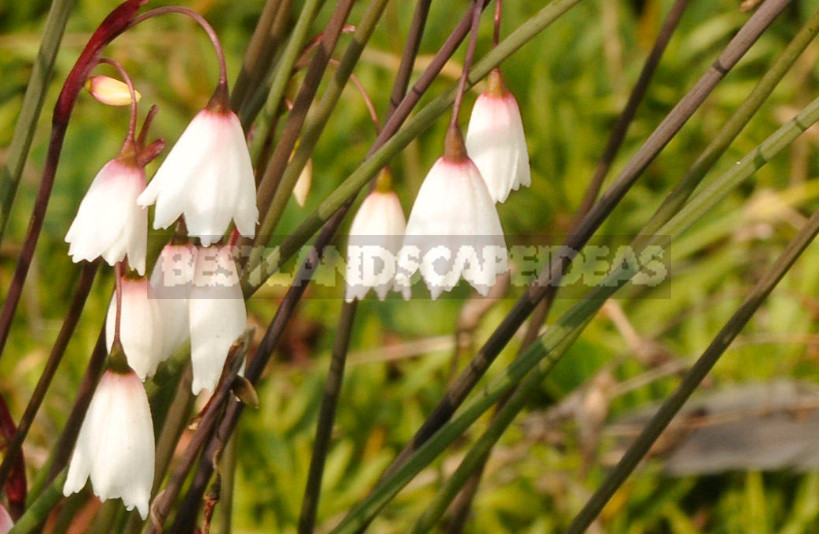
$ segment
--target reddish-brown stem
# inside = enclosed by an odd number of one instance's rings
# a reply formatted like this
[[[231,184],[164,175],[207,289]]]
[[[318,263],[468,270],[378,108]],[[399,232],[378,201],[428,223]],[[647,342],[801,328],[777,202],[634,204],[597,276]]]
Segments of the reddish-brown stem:
[[[227,87],[227,76],[225,55],[222,46],[214,29],[200,14],[190,9],[179,6],[164,6],[147,12],[134,19],[129,26],[129,28],[135,26],[144,21],[159,15],[170,13],[176,13],[185,15],[189,17],[199,24],[207,34],[212,43],[219,62],[219,84],[225,84]]]
[[[69,120],[77,98],[84,85],[86,79],[94,67],[103,48],[129,27],[139,8],[147,0],[127,0],[108,15],[92,36],[66,79],[55,106],[52,122],[52,131],[44,167],[40,184],[26,237],[21,249],[18,262],[0,315],[0,357],[5,346],[13,317],[20,299],[44,220],[56,173]]]
[[[472,11],[472,19],[470,33],[470,38],[466,53],[462,72],[454,102],[450,125],[450,129],[458,128],[458,119],[463,97],[466,90],[468,75],[470,69],[473,61],[477,44],[478,32],[483,3],[482,0],[473,0]]]

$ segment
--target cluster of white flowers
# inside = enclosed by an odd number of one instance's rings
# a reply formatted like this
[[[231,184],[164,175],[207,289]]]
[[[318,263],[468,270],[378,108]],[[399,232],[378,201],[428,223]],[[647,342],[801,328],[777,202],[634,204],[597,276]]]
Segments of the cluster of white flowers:
[[[150,409],[142,381],[152,376],[161,363],[190,338],[194,394],[215,388],[231,346],[247,327],[247,313],[231,246],[217,244],[233,222],[239,235],[253,237],[258,217],[254,176],[245,137],[237,116],[229,109],[226,88],[220,85],[209,105],[193,119],[146,188],[146,175],[138,160],[133,139],[129,138],[119,156],[104,166],[91,185],[66,236],[73,261],[103,259],[112,266],[125,261],[136,274],[121,273],[118,293],[112,297],[106,320],[106,343],[112,355],[122,348],[128,369],[113,365],[104,373],[82,424],[63,490],[65,496],[81,490],[89,476],[95,493],[100,499],[121,498],[128,510],[135,508],[146,519],[154,471],[154,436]],[[163,248],[149,280],[145,277],[148,206],[156,204],[153,228],[166,228],[183,218],[190,237],[198,238],[202,246],[174,240]]]
[[[346,300],[362,299],[373,288],[382,301],[390,289],[401,292],[406,299],[410,297],[410,278],[419,271],[434,300],[444,291],[450,291],[462,277],[485,297],[499,275],[507,270],[507,253],[503,232],[495,204],[506,200],[511,191],[531,184],[529,161],[520,112],[515,97],[506,89],[499,69],[490,72],[486,91],[479,96],[472,111],[465,142],[458,129],[450,130],[445,155],[436,161],[421,185],[407,223],[397,197],[388,187],[378,186],[364,200],[352,223],[347,255]]]

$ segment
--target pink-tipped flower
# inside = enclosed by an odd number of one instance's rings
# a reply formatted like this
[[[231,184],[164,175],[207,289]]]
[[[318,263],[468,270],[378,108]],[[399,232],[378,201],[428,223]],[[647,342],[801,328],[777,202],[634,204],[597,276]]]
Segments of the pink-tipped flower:
[[[389,189],[389,172],[385,170],[380,174],[378,187],[365,198],[354,218],[350,229],[347,253],[346,276],[346,301],[351,302],[355,299],[362,300],[372,287],[380,300],[384,300],[389,290],[401,291],[405,299],[410,298],[410,287],[396,283],[397,259],[404,237],[406,222],[400,202],[395,192]]]
[[[0,503],[0,534],[7,534],[11,529],[15,525],[10,515],[4,506]]]
[[[121,498],[127,509],[132,510],[135,506],[143,520],[147,518],[154,473],[155,448],[152,418],[146,393],[140,380],[133,371],[123,374],[108,370],[101,378],[90,404],[79,433],[62,493],[66,496],[81,490],[90,476],[93,492],[103,501],[112,498]]]
[[[130,267],[141,274],[145,274],[145,263],[147,240],[147,210],[137,204],[137,198],[145,189],[146,180],[144,170],[136,164],[114,159],[106,164],[96,176],[80,204],[77,214],[66,235],[65,240],[69,245],[69,254],[74,262],[92,261],[101,256],[111,266],[121,261],[127,256]]]
[[[163,325],[160,319],[157,301],[149,296],[149,284],[147,279],[123,277],[121,281],[122,295],[122,309],[120,319],[120,341],[129,365],[143,381],[153,375],[163,359]],[[111,352],[115,331],[117,304],[116,293],[109,303],[106,321],[106,341],[108,350]]]
[[[192,366],[193,373],[192,388],[193,393],[197,394],[204,389],[214,391],[225,363],[230,347],[247,328],[247,313],[236,266],[229,246],[211,246],[197,250],[194,276],[189,302],[189,312]]]
[[[516,190],[522,185],[527,187],[531,185],[531,178],[527,147],[519,108],[515,98],[505,87],[499,69],[494,69],[489,76],[487,90],[479,96],[473,108],[468,127],[465,142],[469,156],[478,168],[495,203],[505,201],[511,190]]]
[[[412,275],[419,270],[434,300],[444,291],[450,291],[462,276],[484,297],[494,284],[497,276],[507,270],[507,253],[503,232],[495,205],[476,166],[463,152],[463,143],[459,130],[453,129],[448,136],[446,154],[437,160],[426,177],[418,193],[407,224],[405,240],[399,257],[398,283],[407,286]]]
[[[204,247],[218,241],[226,231],[232,219],[241,235],[254,237],[258,215],[255,184],[251,161],[244,135],[239,119],[226,102],[226,88],[222,94],[218,88],[208,107],[197,114],[182,134],[148,186],[138,199],[141,206],[156,204],[153,227],[157,229],[169,227],[183,214],[190,235],[199,237]]]
[[[196,247],[189,243],[176,244],[171,242],[163,248],[151,274],[150,283],[151,297],[156,303],[162,328],[163,339],[162,344],[162,361],[172,355],[190,336],[188,313],[189,301],[194,275],[196,256]]]

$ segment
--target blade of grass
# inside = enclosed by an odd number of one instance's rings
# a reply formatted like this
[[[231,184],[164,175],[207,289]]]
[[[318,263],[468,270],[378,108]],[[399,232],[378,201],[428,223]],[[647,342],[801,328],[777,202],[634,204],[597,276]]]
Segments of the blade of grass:
[[[43,32],[43,37],[26,90],[12,140],[8,149],[7,160],[0,178],[0,242],[2,242],[17,189],[41,112],[47,91],[47,87],[52,78],[54,62],[60,47],[69,15],[76,0],[56,0],[52,2]]]

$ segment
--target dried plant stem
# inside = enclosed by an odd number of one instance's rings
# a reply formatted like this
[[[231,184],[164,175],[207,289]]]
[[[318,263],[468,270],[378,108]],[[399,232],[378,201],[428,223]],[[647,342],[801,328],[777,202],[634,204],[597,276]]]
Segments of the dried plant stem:
[[[337,405],[341,390],[350,338],[355,319],[357,301],[343,303],[342,309],[335,338],[328,375],[325,384],[312,452],[312,456],[297,531],[301,534],[309,534],[314,532],[326,457],[329,451],[330,443]]]
[[[776,286],[819,232],[819,211],[816,211],[791,241],[772,267],[757,283],[731,318],[714,338],[708,347],[684,377],[675,390],[666,400],[646,425],[615,467],[608,475],[570,525],[567,531],[570,534],[580,534],[586,530],[615,492],[626,480],[698,386]]]
[[[408,88],[413,66],[419,49],[430,8],[431,0],[417,0],[416,7],[409,30],[407,39],[403,47],[402,56],[393,86],[389,104],[386,115],[388,117],[392,116],[398,106],[404,98]],[[410,69],[404,68],[400,68],[410,64]]]

